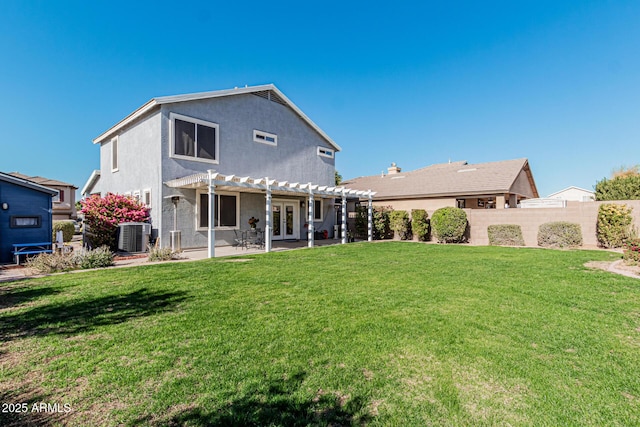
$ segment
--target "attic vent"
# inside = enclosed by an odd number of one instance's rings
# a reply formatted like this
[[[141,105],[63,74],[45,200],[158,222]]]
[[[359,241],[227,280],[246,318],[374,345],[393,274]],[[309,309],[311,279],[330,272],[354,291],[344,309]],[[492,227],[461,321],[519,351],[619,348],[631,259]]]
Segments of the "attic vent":
[[[253,92],[254,95],[267,99],[269,99],[269,91],[256,91],[258,92]]]
[[[461,169],[456,172],[460,172],[458,173],[466,172],[470,172],[478,170],[475,168],[470,168],[468,169]]]
[[[285,106],[287,105],[285,101],[274,92],[269,90],[265,91],[258,91],[253,93],[254,95],[267,99]]]

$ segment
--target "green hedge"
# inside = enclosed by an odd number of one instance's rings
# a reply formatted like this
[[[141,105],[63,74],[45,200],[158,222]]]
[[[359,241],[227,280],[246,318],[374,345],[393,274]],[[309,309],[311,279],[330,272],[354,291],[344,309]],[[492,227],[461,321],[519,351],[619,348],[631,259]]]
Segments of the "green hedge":
[[[387,239],[391,237],[390,220],[390,213],[393,209],[389,206],[375,206],[373,209],[373,238],[377,240]]]
[[[504,246],[523,246],[525,245],[520,225],[506,224],[502,224],[500,225],[492,225],[488,226],[488,232],[489,244],[493,246],[501,245]]]
[[[411,211],[411,227],[413,235],[420,241],[427,241],[429,237],[429,221],[427,211],[422,209],[415,209]]]
[[[389,217],[390,223],[390,227],[393,232],[395,236],[402,240],[406,240],[411,238],[411,225],[408,212],[403,210],[395,210],[390,213]]]
[[[581,246],[583,242],[581,229],[579,224],[566,222],[551,222],[540,225],[537,238],[538,240],[538,245],[544,247],[557,247],[561,248],[566,247],[574,247]]]
[[[72,239],[75,232],[74,221],[70,220],[58,220],[53,222],[52,233],[52,242],[56,242],[56,231],[63,231],[63,242],[70,242]]]
[[[622,247],[627,240],[632,236],[632,225],[633,219],[631,215],[632,208],[628,207],[623,204],[606,203],[600,205],[597,220],[597,240],[602,247],[609,248],[613,248]]]
[[[463,241],[465,237],[465,233],[467,226],[467,216],[463,209],[452,207],[444,207],[435,211],[431,219],[431,227],[434,235],[439,243],[459,243]]]

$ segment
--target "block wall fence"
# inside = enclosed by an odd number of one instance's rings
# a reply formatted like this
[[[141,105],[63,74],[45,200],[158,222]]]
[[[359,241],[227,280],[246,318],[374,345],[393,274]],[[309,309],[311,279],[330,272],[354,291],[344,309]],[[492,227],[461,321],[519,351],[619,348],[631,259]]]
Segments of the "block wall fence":
[[[640,200],[624,201],[586,202],[568,202],[566,208],[486,209],[465,209],[469,223],[470,233],[469,240],[472,245],[489,245],[487,229],[489,225],[500,224],[515,224],[521,227],[524,240],[526,246],[537,246],[537,235],[539,226],[545,222],[562,221],[576,223],[581,226],[583,241],[583,247],[592,248],[597,247],[596,226],[599,206],[604,203],[624,204],[632,208],[632,215],[634,219],[634,225],[640,232]],[[429,211],[429,219],[433,212]]]

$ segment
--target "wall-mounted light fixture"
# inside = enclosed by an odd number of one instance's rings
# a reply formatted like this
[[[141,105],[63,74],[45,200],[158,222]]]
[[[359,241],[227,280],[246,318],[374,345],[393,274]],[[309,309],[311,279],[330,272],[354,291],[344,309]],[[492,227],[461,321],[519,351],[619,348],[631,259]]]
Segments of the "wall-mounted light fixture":
[[[305,202],[306,201],[302,200],[300,202],[300,207],[303,208],[305,207]]]
[[[3,202],[1,206],[2,208],[2,210],[8,210],[9,208],[9,204],[5,202]]]

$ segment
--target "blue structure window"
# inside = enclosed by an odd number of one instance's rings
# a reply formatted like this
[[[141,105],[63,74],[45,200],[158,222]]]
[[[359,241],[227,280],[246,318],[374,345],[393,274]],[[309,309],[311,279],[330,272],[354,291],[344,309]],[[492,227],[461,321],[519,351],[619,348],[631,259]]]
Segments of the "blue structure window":
[[[42,220],[42,216],[10,216],[10,228],[37,228],[41,227]]]

